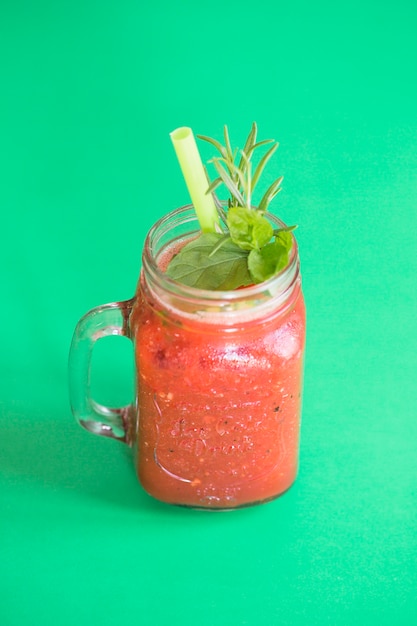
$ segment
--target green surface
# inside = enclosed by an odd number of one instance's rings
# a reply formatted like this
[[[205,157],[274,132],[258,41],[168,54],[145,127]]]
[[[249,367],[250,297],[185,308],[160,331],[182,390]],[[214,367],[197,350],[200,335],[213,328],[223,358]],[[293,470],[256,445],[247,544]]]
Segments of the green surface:
[[[417,418],[417,173],[416,2],[409,0],[383,2],[236,2],[176,2],[3,0],[0,6],[1,301],[2,331],[0,358],[0,622],[3,626],[100,624],[209,626],[415,624],[417,619]],[[297,223],[308,312],[308,341],[300,473],[296,486],[281,499],[262,507],[222,514],[187,511],[158,504],[143,493],[136,481],[128,452],[121,444],[89,435],[73,422],[67,399],[66,360],[73,329],[80,315],[95,305],[132,296],[138,274],[143,237],[155,218],[189,200],[168,133],[182,124],[218,139],[226,122],[235,143],[242,142],[255,119],[264,138],[275,137],[281,144],[275,159],[276,175],[284,174],[284,189],[272,207],[288,224]],[[97,347],[93,385],[98,399],[115,405],[131,398],[131,351],[126,341],[115,339]]]

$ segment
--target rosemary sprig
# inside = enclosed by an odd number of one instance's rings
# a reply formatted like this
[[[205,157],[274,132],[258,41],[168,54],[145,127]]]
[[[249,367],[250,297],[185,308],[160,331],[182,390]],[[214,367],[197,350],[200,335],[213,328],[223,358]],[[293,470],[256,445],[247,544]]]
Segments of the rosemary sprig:
[[[225,124],[224,133],[225,146],[215,139],[202,135],[197,135],[197,137],[213,145],[220,154],[220,157],[214,157],[211,161],[218,175],[209,186],[207,193],[212,193],[223,183],[230,194],[228,207],[239,207],[252,208],[253,193],[267,164],[277,149],[279,144],[271,139],[257,141],[257,126],[254,121],[243,148],[240,152],[240,161],[236,164],[237,150],[232,150],[228,129]],[[270,203],[280,190],[283,177],[280,177],[272,183],[259,202],[258,211],[266,212]],[[252,158],[257,149],[271,143],[273,144],[261,158],[252,175]]]

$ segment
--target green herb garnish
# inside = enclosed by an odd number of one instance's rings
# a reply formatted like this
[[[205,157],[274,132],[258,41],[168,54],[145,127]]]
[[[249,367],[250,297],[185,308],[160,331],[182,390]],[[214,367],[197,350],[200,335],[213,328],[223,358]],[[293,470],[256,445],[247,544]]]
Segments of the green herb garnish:
[[[218,176],[209,185],[205,193],[213,198],[223,225],[216,222],[209,233],[199,210],[198,215],[204,233],[184,246],[172,260],[167,270],[168,276],[191,287],[214,290],[230,290],[267,280],[279,272],[287,265],[292,245],[292,237],[290,232],[295,226],[274,230],[265,214],[271,201],[280,192],[282,177],[275,180],[265,192],[257,207],[252,205],[253,192],[267,163],[278,148],[278,144],[272,140],[257,141],[257,127],[254,122],[242,151],[232,149],[227,126],[224,127],[224,146],[214,139],[204,136],[198,137],[214,146],[221,155],[210,160]],[[226,210],[213,192],[221,185],[225,186],[230,195]],[[253,170],[252,158],[256,150],[268,144],[272,144]]]
[[[254,284],[248,269],[247,252],[234,244],[229,237],[225,240],[221,235],[214,233],[203,233],[184,247],[172,260],[168,269],[168,275],[178,281],[190,286],[214,290],[225,289],[223,290],[234,289],[238,286]]]

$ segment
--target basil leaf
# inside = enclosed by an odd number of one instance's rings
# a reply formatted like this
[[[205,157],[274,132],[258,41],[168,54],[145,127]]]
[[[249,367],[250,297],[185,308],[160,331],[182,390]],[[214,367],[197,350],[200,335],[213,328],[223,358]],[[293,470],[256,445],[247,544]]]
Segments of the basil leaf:
[[[232,240],[228,239],[219,244],[225,235],[214,233],[203,233],[182,248],[178,254],[174,256],[169,265],[166,273],[171,278],[188,286],[202,289],[217,290],[231,290],[254,283],[247,266],[248,253],[237,246]],[[213,252],[217,245],[217,249]]]
[[[244,250],[248,250],[259,249],[270,241],[273,235],[273,227],[265,217],[259,212],[253,209],[239,206],[230,208],[227,215],[227,223],[232,241]]]
[[[253,250],[249,253],[248,260],[248,265],[249,271],[255,283],[260,283],[272,277],[285,268],[288,263],[289,255],[292,245],[292,237],[289,231],[280,231],[274,241],[266,245],[259,250]]]

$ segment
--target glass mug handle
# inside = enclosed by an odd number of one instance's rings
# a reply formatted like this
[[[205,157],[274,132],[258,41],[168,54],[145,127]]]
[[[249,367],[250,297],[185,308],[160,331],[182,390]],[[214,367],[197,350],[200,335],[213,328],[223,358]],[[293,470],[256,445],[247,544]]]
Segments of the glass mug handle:
[[[130,417],[133,411],[133,406],[129,405],[119,408],[109,408],[98,403],[91,397],[90,388],[90,380],[91,362],[94,344],[101,338],[112,335],[124,336],[130,338],[129,318],[133,305],[134,299],[122,302],[116,302],[99,306],[91,310],[80,319],[75,329],[69,353],[69,392],[72,411],[79,424],[90,432],[131,444],[131,427],[132,421]]]

